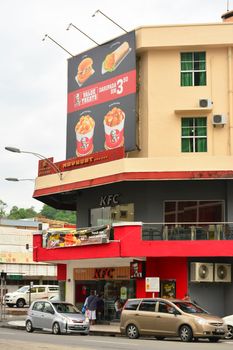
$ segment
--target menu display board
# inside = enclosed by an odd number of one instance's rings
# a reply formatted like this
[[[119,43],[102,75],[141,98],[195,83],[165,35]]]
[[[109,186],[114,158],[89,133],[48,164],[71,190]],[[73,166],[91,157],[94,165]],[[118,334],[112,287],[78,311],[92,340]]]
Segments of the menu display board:
[[[68,60],[68,96],[67,131],[66,159],[77,157],[86,156],[99,151],[106,150],[112,150],[120,147],[124,147],[126,151],[134,150],[136,146],[136,76],[135,32],[133,31],[79,55],[73,57]]]

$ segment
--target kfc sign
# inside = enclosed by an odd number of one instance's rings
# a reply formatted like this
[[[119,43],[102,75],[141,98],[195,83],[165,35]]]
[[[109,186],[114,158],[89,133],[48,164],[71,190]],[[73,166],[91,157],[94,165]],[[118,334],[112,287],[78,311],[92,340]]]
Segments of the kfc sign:
[[[119,204],[119,194],[112,194],[110,195],[102,196],[100,200],[100,206],[102,207],[111,206]]]

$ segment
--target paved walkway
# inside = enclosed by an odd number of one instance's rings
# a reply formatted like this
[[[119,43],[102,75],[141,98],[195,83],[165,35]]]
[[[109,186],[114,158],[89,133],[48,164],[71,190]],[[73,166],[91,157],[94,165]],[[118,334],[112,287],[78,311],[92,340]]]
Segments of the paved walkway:
[[[90,328],[90,333],[95,334],[100,334],[105,335],[103,334],[110,335],[120,335],[120,332],[119,323],[112,323],[107,325],[103,324],[91,325]],[[20,329],[25,330],[25,317],[21,317],[23,318],[13,319],[11,320],[7,319],[0,321],[0,327],[11,328]]]

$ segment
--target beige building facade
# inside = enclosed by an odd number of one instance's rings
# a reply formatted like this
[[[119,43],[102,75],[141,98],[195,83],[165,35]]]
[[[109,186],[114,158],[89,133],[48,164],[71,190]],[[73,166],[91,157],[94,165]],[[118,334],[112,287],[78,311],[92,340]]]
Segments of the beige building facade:
[[[233,312],[232,295],[233,291],[232,274],[233,253],[228,249],[233,241],[233,32],[232,12],[223,16],[224,22],[215,23],[142,27],[136,29],[137,85],[136,131],[137,147],[134,151],[126,153],[124,157],[109,162],[72,169],[67,168],[62,174],[56,173],[37,177],[33,197],[56,208],[73,210],[77,212],[77,228],[124,221],[141,229],[137,243],[138,257],[146,262],[146,276],[175,280],[177,294],[180,298],[186,289],[197,302],[211,311],[222,316]],[[77,247],[77,255],[72,249],[72,259],[68,259],[67,251],[57,250],[57,257],[43,250],[38,256],[44,261],[56,262],[67,266],[63,270],[63,277],[69,275],[69,289],[67,293],[70,301],[79,302],[78,292],[85,286],[80,281],[72,280],[72,274],[79,268],[93,267],[92,250],[86,249],[86,256],[82,247]],[[103,249],[95,266],[102,267],[118,266],[118,260],[107,257],[107,250]],[[133,259],[137,248],[133,246],[121,251],[119,266],[129,267],[129,258]],[[131,295],[149,296],[144,289],[144,284],[136,281],[135,286],[130,286]],[[158,247],[153,250],[148,246],[147,252],[140,256],[140,245],[146,249],[144,241],[158,241]],[[206,281],[202,272],[207,269],[213,277]],[[126,225],[122,232],[123,237],[131,234]],[[213,251],[207,251],[210,240],[214,247]],[[223,279],[215,277],[219,267]],[[180,271],[174,271],[173,266],[179,266]]]

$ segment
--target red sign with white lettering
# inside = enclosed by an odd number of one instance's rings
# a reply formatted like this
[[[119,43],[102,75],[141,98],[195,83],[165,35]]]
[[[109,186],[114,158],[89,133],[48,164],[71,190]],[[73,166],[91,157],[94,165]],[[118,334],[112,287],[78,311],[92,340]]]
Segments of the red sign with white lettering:
[[[82,157],[78,157],[63,161],[54,163],[58,169],[62,172],[81,168],[93,165],[95,165],[124,158],[125,154],[123,146],[113,150],[98,152],[94,154],[87,156]],[[38,176],[43,176],[52,174],[56,173],[55,169],[51,165],[53,162],[53,158],[49,158],[49,162],[46,161],[46,159],[40,160],[39,161]]]
[[[68,114],[97,104],[103,103],[117,99],[136,92],[136,72],[134,69],[133,71],[117,76],[113,78],[97,84],[89,86],[88,88],[79,89],[69,93],[68,98]]]

